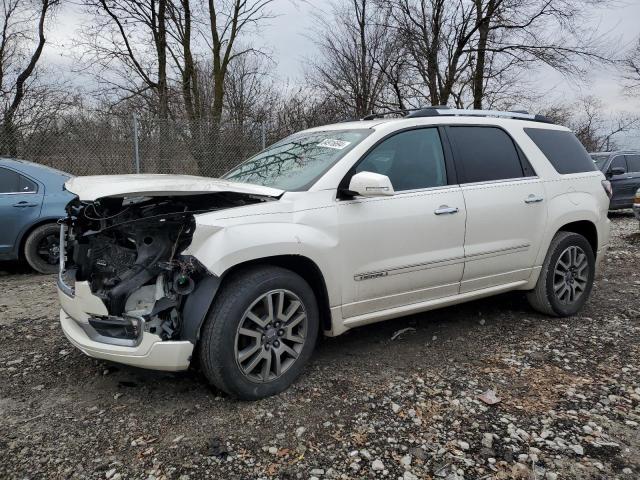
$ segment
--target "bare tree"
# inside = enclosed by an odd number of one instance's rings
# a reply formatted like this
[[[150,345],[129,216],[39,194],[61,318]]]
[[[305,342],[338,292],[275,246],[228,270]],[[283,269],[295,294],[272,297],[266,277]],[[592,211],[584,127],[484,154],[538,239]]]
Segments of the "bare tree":
[[[135,98],[144,99],[148,108],[158,120],[159,136],[165,137],[170,113],[168,66],[167,11],[170,0],[150,0],[143,2],[136,0],[85,0],[85,8],[92,16],[92,23],[84,26],[78,45],[81,49],[84,63],[94,74],[100,85],[114,95],[114,102],[120,102]],[[161,152],[156,160],[158,169],[166,171],[170,170],[170,159]]]
[[[268,118],[270,109],[275,103],[275,92],[267,73],[269,68],[268,60],[264,57],[255,55],[244,55],[231,64],[225,80],[225,87],[227,118],[234,127],[242,129],[246,122],[260,122]]]
[[[373,0],[350,0],[348,4],[332,3],[332,16],[327,20],[321,16],[317,17],[317,32],[314,36],[319,52],[319,60],[311,62],[309,76],[310,82],[322,95],[333,99],[343,107],[346,115],[362,117],[370,113],[377,107],[386,103],[385,94],[389,84],[395,89],[395,103],[402,105],[403,101],[399,77],[403,64],[398,58],[400,52],[393,48],[397,45],[387,27],[388,22],[386,10],[378,7]]]
[[[481,80],[485,71],[484,58],[491,53],[502,61],[525,69],[531,66],[544,64],[565,75],[577,77],[585,72],[585,67],[596,63],[600,65],[613,63],[611,52],[607,49],[605,39],[596,29],[583,27],[588,23],[592,9],[593,2],[586,0],[474,0],[476,7],[476,22],[478,26],[478,34],[477,44],[469,46],[471,50],[475,51],[476,61],[473,66],[475,79],[473,88],[474,108],[482,108],[484,89]],[[610,2],[598,2],[601,8]]]
[[[543,114],[558,123],[570,127],[589,152],[607,151],[618,148],[616,137],[640,127],[640,115],[625,113],[610,114],[605,109],[602,101],[593,96],[584,96],[571,105],[561,104],[552,105],[543,110]]]
[[[42,88],[37,81],[36,70],[46,42],[45,27],[58,0],[43,0],[33,3],[27,0],[3,0],[0,9],[1,34],[0,41],[0,90],[2,105],[2,124],[0,128],[0,153],[12,156],[17,156],[18,131],[16,122],[22,105],[42,96]]]
[[[200,145],[206,142],[210,150],[217,151],[226,98],[226,88],[229,84],[227,78],[234,62],[238,61],[248,55],[265,53],[257,49],[242,44],[242,38],[272,16],[268,9],[273,0],[208,0],[205,5],[191,3],[191,0],[180,0],[173,4],[169,10],[170,19],[169,34],[172,40],[169,46],[169,51],[179,73],[184,111],[191,127],[190,140],[196,151],[201,150]],[[202,170],[206,168],[207,157],[198,157],[198,162]]]
[[[146,2],[140,2],[136,0],[85,0],[85,9],[92,14],[92,23],[83,27],[77,46],[81,49],[84,63],[89,70],[94,73],[102,88],[106,87],[122,100],[138,96],[147,97],[150,109],[161,119],[167,119],[169,115],[168,72],[167,57],[167,12],[168,0],[150,0]]]
[[[390,4],[395,26],[399,31],[409,52],[413,71],[421,82],[412,81],[415,96],[426,98],[432,105],[446,104],[452,100],[457,104],[465,104],[469,98],[474,108],[482,108],[487,91],[497,90],[491,84],[493,80],[502,82],[519,70],[524,70],[536,65],[545,64],[564,74],[577,76],[583,71],[582,66],[589,62],[607,63],[611,61],[601,36],[582,27],[589,15],[591,2],[587,0],[479,0],[450,2],[445,0],[391,0]],[[497,89],[503,92],[508,82],[499,85]]]
[[[634,47],[632,48],[623,62],[624,70],[623,79],[625,82],[625,90],[632,95],[640,95],[640,39],[639,37]]]

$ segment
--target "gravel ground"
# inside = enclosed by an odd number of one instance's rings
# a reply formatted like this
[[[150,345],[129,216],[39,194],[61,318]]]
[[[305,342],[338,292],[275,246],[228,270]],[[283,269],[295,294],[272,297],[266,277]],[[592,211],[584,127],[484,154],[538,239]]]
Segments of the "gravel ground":
[[[358,329],[338,338],[323,340],[304,376],[283,395],[252,403],[233,401],[210,388],[199,373],[161,374],[128,368],[88,358],[69,345],[58,327],[54,277],[33,275],[20,266],[0,264],[0,334],[0,478],[185,479],[311,478],[468,479],[640,479],[640,235],[637,221],[628,213],[613,215],[612,247],[590,301],[580,316],[563,319],[546,318],[531,311],[519,292]],[[501,400],[493,405],[484,404],[477,396],[492,388]],[[392,341],[394,331],[411,328]]]

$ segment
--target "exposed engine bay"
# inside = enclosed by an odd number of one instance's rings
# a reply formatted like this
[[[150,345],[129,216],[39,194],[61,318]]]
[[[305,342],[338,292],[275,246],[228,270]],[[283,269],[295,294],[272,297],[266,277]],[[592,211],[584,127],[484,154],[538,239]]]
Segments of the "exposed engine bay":
[[[194,215],[217,210],[232,208],[264,201],[264,198],[229,192],[165,196],[112,197],[86,202],[76,199],[67,206],[65,284],[69,285],[76,281],[88,281],[92,293],[103,301],[108,311],[108,316],[93,315],[88,321],[102,341],[124,345],[135,344],[143,331],[155,334],[166,340],[180,338],[182,323],[182,304],[208,272],[195,258],[180,254],[190,245],[195,228]]]

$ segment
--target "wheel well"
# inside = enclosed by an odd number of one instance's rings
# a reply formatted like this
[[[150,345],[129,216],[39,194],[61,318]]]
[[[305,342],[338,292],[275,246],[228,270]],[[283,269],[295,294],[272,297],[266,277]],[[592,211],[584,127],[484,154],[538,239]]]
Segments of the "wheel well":
[[[591,246],[594,254],[596,254],[598,247],[598,237],[596,225],[591,222],[586,220],[578,221],[567,224],[560,228],[559,231],[564,231],[576,233],[581,235],[587,239]]]
[[[37,228],[44,225],[50,224],[54,224],[58,221],[50,218],[48,219],[40,220],[29,227],[23,234],[20,240],[18,249],[17,256],[22,259],[24,258],[24,249],[26,241],[30,234]]]
[[[310,286],[315,293],[318,304],[320,319],[320,325],[323,330],[330,330],[332,325],[331,320],[330,306],[327,289],[323,274],[317,265],[313,261],[306,257],[299,255],[282,255],[269,257],[248,261],[234,266],[223,275],[226,276],[232,272],[250,265],[271,265],[276,266],[290,270],[301,276]]]

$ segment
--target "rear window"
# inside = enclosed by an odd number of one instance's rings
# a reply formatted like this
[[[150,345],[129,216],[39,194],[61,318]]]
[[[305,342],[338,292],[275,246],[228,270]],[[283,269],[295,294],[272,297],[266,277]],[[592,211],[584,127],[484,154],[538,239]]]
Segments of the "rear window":
[[[457,150],[456,158],[461,167],[465,183],[494,181],[525,177],[517,150],[511,138],[502,130],[496,127],[472,126],[455,127],[449,128],[448,133]]]
[[[544,154],[558,173],[563,174],[569,174],[593,171],[597,170],[596,165],[583,146],[573,133],[568,131],[530,128],[524,128],[527,134]]]
[[[19,192],[20,182],[20,176],[16,173],[8,169],[0,168],[0,193],[14,193]]]
[[[628,171],[631,172],[635,173],[640,172],[640,155],[626,155],[627,162],[628,166]]]

